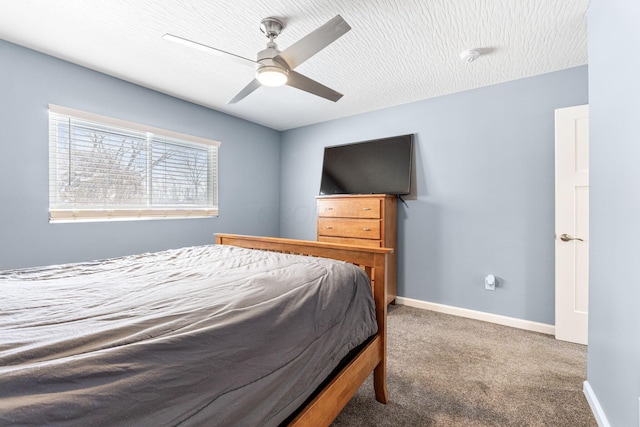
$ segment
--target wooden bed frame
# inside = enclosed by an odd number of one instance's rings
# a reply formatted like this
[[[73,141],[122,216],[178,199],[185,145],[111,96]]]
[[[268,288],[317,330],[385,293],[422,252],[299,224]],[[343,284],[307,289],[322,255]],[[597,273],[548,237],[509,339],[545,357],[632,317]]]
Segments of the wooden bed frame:
[[[387,403],[388,395],[386,383],[386,319],[387,313],[385,271],[388,254],[393,253],[393,249],[385,248],[369,248],[356,246],[290,239],[222,234],[216,234],[216,243],[277,252],[329,258],[348,261],[362,267],[372,281],[378,331],[371,341],[343,368],[291,422],[288,426],[305,427],[329,426],[372,371],[374,372],[374,387],[376,400],[382,403]]]

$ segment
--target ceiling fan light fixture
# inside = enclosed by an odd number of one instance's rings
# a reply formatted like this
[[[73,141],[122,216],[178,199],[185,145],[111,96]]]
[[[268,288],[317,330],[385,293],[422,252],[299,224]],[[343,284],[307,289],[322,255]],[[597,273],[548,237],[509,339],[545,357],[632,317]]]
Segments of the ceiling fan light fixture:
[[[266,65],[258,68],[256,72],[256,79],[263,85],[273,87],[281,86],[287,83],[288,77],[288,72],[284,69],[276,66]]]

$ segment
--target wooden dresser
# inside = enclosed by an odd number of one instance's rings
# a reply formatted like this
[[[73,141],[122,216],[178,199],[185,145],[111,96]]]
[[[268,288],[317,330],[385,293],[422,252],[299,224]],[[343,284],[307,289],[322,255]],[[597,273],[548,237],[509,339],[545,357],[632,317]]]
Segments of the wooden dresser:
[[[317,197],[317,210],[318,214],[317,231],[317,241],[373,247],[386,247],[394,249],[394,253],[389,256],[387,270],[387,303],[395,303],[397,288],[396,284],[397,256],[397,197],[392,195],[376,194],[372,195],[334,195]]]

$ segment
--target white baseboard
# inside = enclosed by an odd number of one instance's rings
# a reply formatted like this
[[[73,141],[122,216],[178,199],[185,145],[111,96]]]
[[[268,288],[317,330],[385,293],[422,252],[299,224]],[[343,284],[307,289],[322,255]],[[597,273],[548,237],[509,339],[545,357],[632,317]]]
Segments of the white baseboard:
[[[555,335],[555,326],[531,321],[499,315],[478,311],[435,303],[403,297],[395,297],[398,304],[449,314],[493,323],[517,328],[546,334]]]
[[[585,395],[594,416],[597,422],[599,427],[610,427],[610,425],[603,410],[602,409],[596,396],[588,381],[584,381],[583,386],[583,392]]]

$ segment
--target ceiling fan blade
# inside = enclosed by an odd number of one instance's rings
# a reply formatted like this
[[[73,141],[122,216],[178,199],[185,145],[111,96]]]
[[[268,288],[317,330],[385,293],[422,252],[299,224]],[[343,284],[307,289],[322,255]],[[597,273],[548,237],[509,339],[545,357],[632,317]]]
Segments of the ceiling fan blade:
[[[234,104],[238,102],[243,99],[254,91],[261,86],[257,79],[254,79],[246,86],[235,96],[231,100],[226,103],[228,104]]]
[[[244,65],[255,66],[256,61],[228,52],[215,48],[190,40],[177,36],[167,33],[162,36],[163,39],[176,43],[203,51],[208,53],[212,53],[222,57],[230,58]]]
[[[343,95],[301,74],[292,70],[289,71],[288,80],[286,84],[309,93],[316,95],[334,102],[338,101]]]
[[[277,55],[284,59],[290,69],[294,69],[308,59],[348,32],[351,28],[345,20],[339,14],[326,23],[304,37]]]

